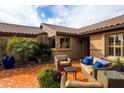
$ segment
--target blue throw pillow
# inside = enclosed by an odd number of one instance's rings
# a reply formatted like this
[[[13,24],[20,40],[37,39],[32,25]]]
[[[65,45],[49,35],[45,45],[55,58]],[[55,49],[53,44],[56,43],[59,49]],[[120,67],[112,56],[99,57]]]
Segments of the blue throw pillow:
[[[86,57],[89,59],[89,65],[93,65],[93,57],[91,56]]]
[[[92,67],[95,68],[105,67],[109,64],[104,60],[102,59],[98,59],[93,65]]]
[[[100,62],[96,61],[93,65],[92,68],[98,68],[102,67],[102,64]]]
[[[82,64],[84,64],[88,65],[89,64],[89,60],[86,56],[82,61]]]
[[[87,57],[85,57],[82,61],[82,63],[88,65],[92,65],[93,63],[93,57],[91,56]]]
[[[101,63],[102,67],[106,67],[108,64],[105,60],[101,59],[96,60]]]

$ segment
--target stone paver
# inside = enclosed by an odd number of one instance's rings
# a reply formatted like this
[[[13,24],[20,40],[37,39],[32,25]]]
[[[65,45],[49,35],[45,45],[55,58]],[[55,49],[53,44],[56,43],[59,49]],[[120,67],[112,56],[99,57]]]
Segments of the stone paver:
[[[45,68],[49,67],[54,68],[54,64],[52,63],[48,63],[50,64],[45,64],[32,66],[26,67],[17,68],[6,70],[0,71],[0,87],[3,88],[38,88],[39,86],[38,82],[37,77],[40,72],[41,71]],[[87,80],[87,78],[85,74],[80,71],[78,71],[77,76],[76,76],[78,80]],[[73,64],[74,67],[78,67],[79,68],[80,66],[79,61],[75,61]],[[69,73],[71,74],[68,74],[68,78],[69,80],[73,80],[74,79],[73,74]],[[62,73],[64,73],[63,71]]]

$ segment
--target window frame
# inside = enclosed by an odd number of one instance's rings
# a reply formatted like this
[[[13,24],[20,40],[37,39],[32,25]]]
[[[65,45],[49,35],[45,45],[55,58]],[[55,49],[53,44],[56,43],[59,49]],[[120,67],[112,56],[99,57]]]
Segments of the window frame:
[[[59,44],[58,47],[59,45],[58,50],[63,51],[68,50],[72,50],[72,38],[68,36],[61,36],[57,39],[59,39],[58,42],[59,40]],[[69,48],[61,48],[61,47],[60,39],[63,39],[64,37],[64,39],[69,38]]]
[[[121,50],[120,49],[121,53],[120,51],[120,56],[117,57],[124,57],[124,51],[123,53],[124,49],[124,32],[118,32],[120,33],[116,33],[106,34],[105,37],[105,41],[106,51],[105,52],[106,56],[113,56],[113,57],[117,56],[116,52],[116,48],[120,48]],[[114,44],[113,45],[109,45],[109,42],[108,37],[112,35],[117,35],[120,34],[123,36],[123,40],[121,40],[121,44],[120,45],[116,45],[116,40],[114,36]],[[115,55],[109,55],[109,47],[113,47],[114,49],[113,50],[113,54]]]

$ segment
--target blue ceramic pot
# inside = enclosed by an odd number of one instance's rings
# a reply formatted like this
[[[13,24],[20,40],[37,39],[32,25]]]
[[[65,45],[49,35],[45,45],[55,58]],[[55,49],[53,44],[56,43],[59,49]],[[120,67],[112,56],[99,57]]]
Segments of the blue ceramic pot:
[[[9,69],[14,67],[15,63],[15,58],[12,56],[7,56],[3,58],[3,64],[6,69]]]

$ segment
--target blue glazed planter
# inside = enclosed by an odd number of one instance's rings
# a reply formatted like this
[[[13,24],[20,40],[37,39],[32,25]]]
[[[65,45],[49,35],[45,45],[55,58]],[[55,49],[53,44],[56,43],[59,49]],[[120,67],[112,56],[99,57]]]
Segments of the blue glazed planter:
[[[3,58],[3,64],[6,69],[9,69],[14,67],[15,63],[15,58],[12,56],[7,56]]]

